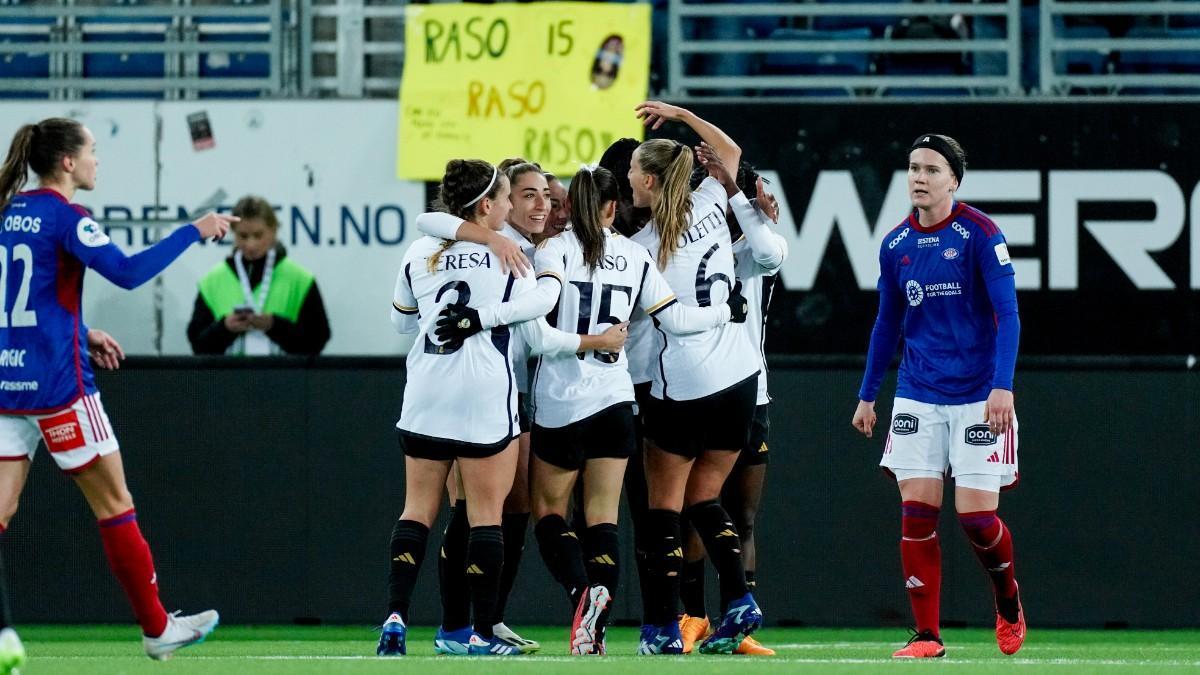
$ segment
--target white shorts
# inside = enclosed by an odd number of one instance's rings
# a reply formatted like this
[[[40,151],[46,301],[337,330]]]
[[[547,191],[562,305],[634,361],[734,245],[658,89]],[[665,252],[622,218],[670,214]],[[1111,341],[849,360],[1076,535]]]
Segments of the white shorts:
[[[44,442],[59,468],[67,473],[78,473],[104,456],[117,452],[119,447],[107,415],[100,400],[99,392],[79,398],[69,407],[53,413],[37,415],[0,415],[0,461],[32,460],[40,442]]]
[[[1015,416],[1011,429],[999,437],[992,434],[983,420],[985,401],[956,405],[929,404],[896,397],[889,432],[880,465],[890,470],[900,480],[919,477],[943,477],[949,468],[958,486],[997,491],[1014,485],[1018,478],[1018,424]]]

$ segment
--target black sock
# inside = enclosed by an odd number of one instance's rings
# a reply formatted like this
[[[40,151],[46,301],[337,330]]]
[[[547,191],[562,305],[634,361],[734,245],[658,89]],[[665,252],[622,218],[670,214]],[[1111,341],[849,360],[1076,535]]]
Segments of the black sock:
[[[659,627],[677,620],[680,574],[683,558],[678,512],[662,509],[650,509],[648,513],[647,534],[648,555],[651,572],[650,602],[646,610],[646,622]]]
[[[583,552],[576,533],[568,527],[564,519],[556,514],[541,518],[535,525],[535,534],[543,560],[554,578],[567,592],[571,603],[570,607],[573,611],[588,583],[588,577],[583,558]]]
[[[390,545],[389,602],[389,612],[399,613],[406,625],[409,619],[408,614],[410,601],[425,554],[429,528],[423,524],[410,520],[398,520],[393,528]]]
[[[585,552],[587,578],[590,584],[607,587],[611,598],[615,598],[619,581],[619,541],[617,524],[602,523],[588,528],[585,532],[583,545]]]
[[[648,510],[648,500],[642,455],[637,451],[627,464],[624,483],[626,499],[633,525],[635,562],[643,611],[642,624],[650,624],[647,609],[652,603],[652,572],[648,553],[649,549],[647,542]],[[638,449],[642,445],[639,436]]]
[[[702,539],[708,556],[718,573],[722,607],[746,594],[748,591],[742,559],[740,538],[728,514],[718,501],[711,500],[693,505],[687,509],[688,517]]]
[[[474,630],[482,636],[489,639],[494,637],[493,626],[499,586],[504,560],[504,549],[503,532],[500,525],[474,527],[470,528],[466,571],[474,614]]]
[[[515,513],[502,515],[502,527],[504,539],[504,564],[501,575],[496,608],[496,614],[492,623],[498,623],[502,622],[508,599],[514,586],[525,545],[526,534],[530,517],[530,513]]]
[[[705,604],[705,558],[700,560],[684,561],[680,583],[680,595],[685,613],[693,617],[703,618],[707,616]]]
[[[458,500],[451,509],[449,521],[444,532],[439,560],[439,577],[443,614],[441,626],[447,630],[457,630],[470,625],[470,595],[465,570],[470,529],[465,500]]]

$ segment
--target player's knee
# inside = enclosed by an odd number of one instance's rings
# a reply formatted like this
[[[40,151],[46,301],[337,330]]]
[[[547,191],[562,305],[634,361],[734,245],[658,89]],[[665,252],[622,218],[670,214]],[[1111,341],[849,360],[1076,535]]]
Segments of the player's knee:
[[[905,500],[902,505],[902,537],[911,540],[923,540],[932,537],[936,532],[938,518],[940,511],[938,506],[917,501],[911,501]]]
[[[979,511],[975,512],[959,513],[959,522],[969,540],[978,546],[991,546],[998,533],[998,520],[995,511]]]
[[[15,515],[18,509],[18,503],[14,502],[13,503],[5,504],[0,508],[0,532],[7,530],[11,521]]]

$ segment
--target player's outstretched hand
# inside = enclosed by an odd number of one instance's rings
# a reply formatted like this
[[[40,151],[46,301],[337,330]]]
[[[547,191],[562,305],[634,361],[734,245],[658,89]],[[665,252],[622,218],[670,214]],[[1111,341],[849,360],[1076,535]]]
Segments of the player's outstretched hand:
[[[877,416],[874,407],[874,401],[861,401],[860,399],[852,420],[852,426],[868,438],[873,438],[873,430],[877,421]]]
[[[449,304],[440,312],[436,325],[435,334],[439,340],[449,343],[454,342],[461,342],[482,330],[478,311],[464,304]]]
[[[735,323],[744,323],[747,317],[749,307],[748,300],[741,293],[741,283],[739,280],[732,290],[726,304],[729,306],[731,314],[730,322]]]
[[[96,329],[90,329],[87,334],[88,352],[92,359],[100,368],[108,370],[115,370],[119,368],[120,361],[124,359],[125,355],[119,343],[110,335],[104,331]]]
[[[688,113],[687,109],[657,101],[645,101],[634,108],[638,118],[643,120],[644,125],[656,130],[668,121],[681,121]]]
[[[599,337],[604,341],[598,351],[615,354],[620,352],[624,345],[628,336],[628,322],[624,322],[614,325],[605,330]]]
[[[773,223],[778,224],[779,210],[778,202],[775,196],[764,188],[764,179],[759,175],[756,185],[756,203],[758,207]]]
[[[529,261],[517,243],[503,235],[496,233],[489,238],[487,245],[500,262],[500,269],[503,274],[511,273],[520,277],[524,277],[530,268]]]
[[[992,389],[985,403],[984,414],[984,422],[988,423],[990,431],[996,436],[1004,434],[1012,427],[1015,416],[1014,398],[1012,392],[1004,389]]]
[[[218,240],[223,238],[228,231],[231,224],[241,220],[237,217],[213,212],[209,212],[194,223],[194,225],[199,231],[202,240]]]

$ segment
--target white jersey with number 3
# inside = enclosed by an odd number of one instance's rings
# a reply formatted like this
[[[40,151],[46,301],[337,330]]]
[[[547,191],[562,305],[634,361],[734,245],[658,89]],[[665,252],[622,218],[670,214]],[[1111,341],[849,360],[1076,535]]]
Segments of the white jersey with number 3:
[[[517,398],[510,352],[510,330],[503,326],[475,334],[457,346],[441,343],[434,334],[439,313],[447,304],[462,303],[476,309],[505,301],[535,283],[529,278],[517,278],[501,272],[499,262],[486,246],[460,241],[441,253],[435,273],[428,270],[427,259],[441,247],[445,240],[425,236],[412,243],[405,254],[393,304],[395,311],[419,316],[417,338],[406,359],[407,377],[398,429],[417,435],[474,444],[495,444],[520,432],[517,425]]]
[[[657,399],[692,400],[720,392],[752,376],[760,370],[759,360],[744,325],[729,323],[699,334],[672,335],[655,326],[652,333],[654,337],[653,359],[651,363],[652,395]],[[680,238],[679,246],[662,273],[682,304],[693,306],[707,307],[725,304],[735,283],[734,259],[726,214],[728,198],[724,187],[715,179],[707,177],[692,194],[692,207],[688,228]],[[657,224],[653,220],[631,238],[645,247],[656,261],[660,246]]]

